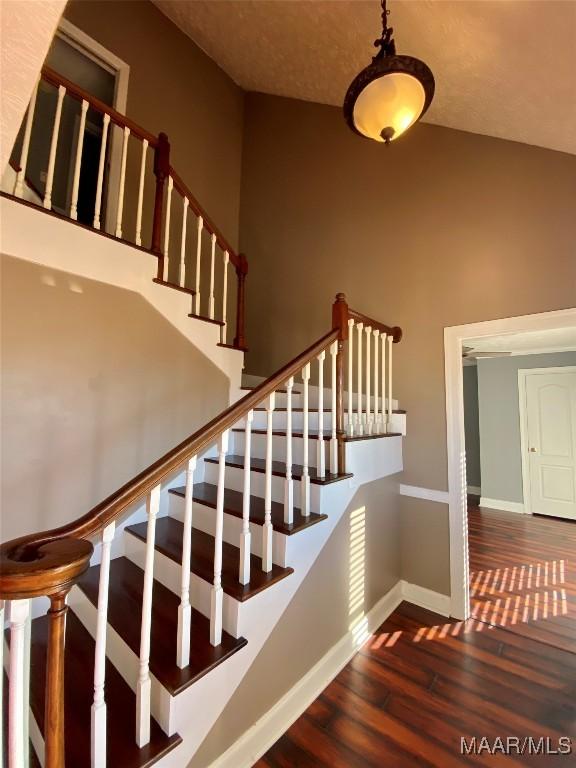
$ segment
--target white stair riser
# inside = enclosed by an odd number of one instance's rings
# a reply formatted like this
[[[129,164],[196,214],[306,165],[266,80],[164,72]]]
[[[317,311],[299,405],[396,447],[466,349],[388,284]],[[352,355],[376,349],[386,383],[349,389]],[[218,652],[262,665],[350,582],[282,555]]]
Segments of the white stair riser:
[[[154,578],[180,597],[181,566],[155,549]],[[212,583],[204,580],[192,572],[190,583],[190,602],[192,606],[206,617],[210,618],[211,595]],[[239,616],[242,608],[242,603],[224,593],[223,604],[223,629],[235,637],[238,637]],[[125,531],[125,556],[143,570],[145,565],[145,557],[146,547],[145,542]]]
[[[108,623],[106,639],[106,655],[127,684],[136,693],[139,670],[139,656],[126,643],[114,629]],[[175,730],[171,714],[172,696],[151,673],[151,709],[152,715],[164,731],[170,736],[174,734]],[[96,639],[97,613],[96,608],[79,587],[75,586],[70,593],[68,601],[69,605],[92,637]]]
[[[226,488],[237,491],[242,493],[244,486],[244,472],[243,468],[227,466],[225,478]],[[265,473],[252,471],[250,475],[250,489],[251,495],[265,498]],[[280,503],[284,503],[285,478],[280,476],[272,475],[272,500]],[[312,512],[318,512],[320,503],[320,485],[311,482],[310,487],[310,503]],[[218,464],[205,462],[205,482],[216,485],[218,476]],[[294,504],[298,509],[301,505],[300,501],[301,495],[301,483],[299,479],[294,479]]]
[[[251,456],[255,458],[265,459],[266,443],[266,435],[252,433]],[[286,436],[274,435],[272,439],[273,443],[272,447],[273,455],[273,459],[279,461],[284,461],[286,456]],[[292,446],[293,454],[293,463],[298,464],[303,464],[303,438],[294,438]],[[233,432],[233,441],[234,445],[232,453],[242,455],[244,454],[244,432]],[[317,449],[318,441],[312,438],[309,442],[309,466],[313,467],[317,467]],[[325,437],[323,441],[323,448],[325,452],[327,472],[329,465],[329,438]]]
[[[287,412],[276,410],[273,413],[273,428],[280,430],[286,428],[287,424]],[[264,411],[254,411],[252,429],[266,429],[267,425],[267,413]],[[292,430],[303,430],[304,414],[300,411],[292,412]],[[308,422],[310,430],[318,430],[319,416],[318,412],[309,412],[309,418]],[[330,410],[324,410],[323,426],[325,430],[332,428],[332,415]],[[245,419],[236,426],[245,427]]]
[[[215,535],[216,519],[216,513],[214,509],[195,502],[193,506],[193,526],[198,529],[213,536]],[[242,520],[232,515],[224,514],[224,520],[223,541],[239,548],[242,529]],[[285,567],[286,563],[286,544],[287,536],[276,531],[273,534],[273,563]],[[250,526],[251,536],[251,552],[260,558],[262,554],[262,526],[251,522]],[[184,498],[172,494],[170,516],[182,522],[184,518]]]

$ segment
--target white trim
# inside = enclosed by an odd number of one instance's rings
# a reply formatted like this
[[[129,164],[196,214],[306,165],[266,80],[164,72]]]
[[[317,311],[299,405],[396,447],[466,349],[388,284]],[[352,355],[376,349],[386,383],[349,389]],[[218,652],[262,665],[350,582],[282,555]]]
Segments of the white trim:
[[[478,486],[468,485],[467,488],[467,493],[480,496],[481,494],[481,488]]]
[[[362,642],[358,643],[352,630],[340,640],[261,718],[230,747],[210,765],[210,768],[251,768],[289,728],[332,681],[356,653]],[[363,637],[374,632],[398,606],[404,599],[420,606],[447,615],[450,602],[449,597],[401,580],[371,609],[365,618],[365,629]]]
[[[491,509],[499,510],[507,512],[519,513],[523,513],[527,512],[523,503],[485,497],[481,497],[479,506]]]
[[[400,495],[447,504],[449,499],[448,496],[448,492],[402,484],[400,484]]]
[[[113,102],[113,108],[122,114],[126,113],[127,96],[130,68],[128,64],[98,42],[66,19],[61,18],[56,34],[67,43],[94,61],[105,70],[115,75],[115,88]],[[120,170],[123,135],[120,129],[114,130],[111,125],[110,136],[110,173],[107,191],[105,231],[112,232],[115,228],[118,193],[120,181]]]
[[[532,514],[532,500],[529,463],[528,426],[527,395],[527,379],[530,374],[576,373],[576,366],[551,366],[540,368],[518,369],[518,397],[520,426],[521,448],[521,462],[524,508],[525,513]]]
[[[463,396],[462,347],[467,339],[530,331],[535,331],[576,326],[576,308],[444,328],[446,408],[450,535],[451,615],[460,619],[467,618],[470,613],[469,590],[467,519]]]

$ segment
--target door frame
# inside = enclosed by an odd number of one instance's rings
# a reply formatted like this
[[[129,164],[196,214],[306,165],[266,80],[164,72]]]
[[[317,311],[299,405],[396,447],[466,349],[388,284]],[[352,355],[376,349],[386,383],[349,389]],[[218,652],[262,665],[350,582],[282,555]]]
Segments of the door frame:
[[[505,335],[513,333],[571,327],[576,327],[576,307],[555,311],[448,327],[444,328],[446,415],[446,432],[448,463],[448,486],[451,600],[450,615],[463,620],[470,616],[469,582],[467,498],[465,456],[462,348],[466,340],[483,336]]]
[[[518,370],[519,411],[520,421],[521,455],[522,477],[524,504],[524,512],[528,514],[533,514],[532,509],[532,499],[530,477],[528,442],[528,419],[527,396],[527,379],[530,374],[547,374],[576,373],[576,366],[551,366],[546,367]]]
[[[116,55],[65,18],[61,18],[56,32],[57,36],[115,76],[115,86],[113,102],[113,108],[122,114],[126,114],[126,109],[130,66]],[[123,138],[119,130],[114,130],[111,123],[109,131],[109,167],[108,184],[104,191],[106,198],[105,231],[114,232],[116,221],[117,200],[120,181],[120,172],[122,145]]]

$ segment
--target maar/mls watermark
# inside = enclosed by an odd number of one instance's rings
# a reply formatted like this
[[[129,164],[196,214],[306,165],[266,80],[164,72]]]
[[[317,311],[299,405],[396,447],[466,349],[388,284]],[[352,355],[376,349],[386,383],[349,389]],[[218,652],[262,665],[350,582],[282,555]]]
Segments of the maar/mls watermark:
[[[489,755],[499,754],[508,755],[571,755],[573,751],[573,743],[571,737],[563,736],[557,738],[525,736],[521,737],[517,736],[498,737],[491,739],[485,736],[479,737],[474,736],[469,738],[461,737],[460,748],[461,754],[476,755],[484,754]]]

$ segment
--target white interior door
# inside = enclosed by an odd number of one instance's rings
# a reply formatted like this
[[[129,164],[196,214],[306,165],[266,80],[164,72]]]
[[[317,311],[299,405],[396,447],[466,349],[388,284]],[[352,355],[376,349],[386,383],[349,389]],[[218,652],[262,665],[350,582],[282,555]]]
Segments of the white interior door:
[[[524,487],[530,496],[526,500],[527,512],[576,519],[576,369],[560,369],[526,374],[526,438],[524,448],[527,452],[524,465],[529,473]]]

